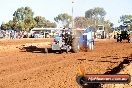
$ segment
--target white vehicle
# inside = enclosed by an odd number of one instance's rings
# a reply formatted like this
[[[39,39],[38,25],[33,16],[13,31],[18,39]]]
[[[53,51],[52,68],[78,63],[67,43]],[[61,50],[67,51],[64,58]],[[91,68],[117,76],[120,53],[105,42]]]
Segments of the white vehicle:
[[[102,39],[106,38],[105,28],[104,25],[98,25],[98,28],[96,32],[96,37],[100,39]]]
[[[44,38],[44,37],[43,33],[35,32],[34,34],[34,38]]]
[[[46,38],[50,36],[53,36],[53,34],[60,33],[60,31],[64,30],[68,30],[68,28],[63,29],[65,28],[34,28],[30,30],[30,34],[33,35],[34,35],[35,33],[36,37],[43,35],[44,38]],[[34,32],[39,32],[40,34],[37,33],[37,34]]]

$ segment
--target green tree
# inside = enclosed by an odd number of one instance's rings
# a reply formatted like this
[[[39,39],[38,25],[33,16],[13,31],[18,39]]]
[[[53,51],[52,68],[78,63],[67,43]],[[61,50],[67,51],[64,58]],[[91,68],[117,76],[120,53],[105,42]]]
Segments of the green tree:
[[[102,18],[106,15],[106,11],[102,8],[98,7],[95,7],[95,8],[87,10],[85,13],[85,17],[88,18]]]
[[[103,17],[106,15],[106,11],[102,8],[98,7],[95,7],[93,10],[95,16],[98,17],[102,18]]]
[[[13,22],[16,24],[13,26],[18,26],[13,28],[20,28],[22,30],[28,30],[34,27],[36,24],[33,18],[33,12],[31,8],[29,7],[23,7],[19,8],[14,12],[13,17]]]
[[[35,20],[37,25],[35,26],[37,27],[41,27],[39,28],[44,27],[46,26],[46,19],[44,17],[40,16],[37,16],[33,19]]]
[[[2,23],[1,26],[1,30],[7,30],[8,29],[8,25],[6,23]]]
[[[132,15],[124,15],[120,16],[120,18],[119,22],[122,22],[124,24],[129,25],[129,30],[132,30]]]
[[[99,24],[100,25],[104,25],[105,29],[105,32],[110,33],[108,32],[112,32],[112,28],[114,24],[109,21],[110,20],[105,20],[104,18],[106,14],[106,12],[103,8],[99,7],[95,7],[95,8],[87,10],[85,13],[85,18],[87,18],[88,22],[87,22],[89,26],[91,26],[95,28],[96,30]]]
[[[112,32],[113,30],[112,31],[113,25],[113,23],[112,23],[108,20],[103,22],[105,23],[103,24],[105,28],[105,32],[108,33]]]
[[[103,24],[104,18],[106,14],[106,12],[103,8],[97,7],[95,7],[95,8],[87,10],[85,13],[85,17],[89,20],[92,20],[90,21],[94,22],[95,25],[102,24]]]
[[[132,15],[122,15],[121,17],[120,15],[120,19],[119,22],[131,21],[132,23]]]
[[[85,17],[91,19],[93,18],[94,14],[93,10],[94,11],[93,9],[90,9],[85,12]]]
[[[57,27],[56,23],[52,22],[51,23],[48,19],[46,22],[46,27],[51,28],[56,28]]]
[[[57,23],[61,23],[64,27],[69,27],[70,23],[71,25],[72,20],[72,16],[71,16],[66,13],[62,13],[64,14],[60,14],[56,17],[54,19]]]
[[[22,7],[20,8],[19,8],[15,11],[13,15],[13,19],[17,21],[18,22],[24,22],[25,19],[33,19],[33,12],[31,8],[29,7]]]
[[[46,18],[41,16],[37,16],[33,19],[36,21],[36,27],[41,27],[39,28],[43,27],[47,27],[50,28],[48,27],[55,28],[56,26],[56,24],[52,22],[49,22],[51,21],[44,19]]]
[[[88,20],[84,17],[76,17],[74,20],[75,24],[75,28],[86,28],[88,25]]]
[[[45,17],[39,16],[35,16],[37,17],[33,18],[33,14],[34,14],[31,8],[29,7],[20,7],[22,8],[18,8],[14,13],[13,16],[13,20],[11,20],[7,23],[1,25],[1,28],[6,29],[7,29],[11,28],[15,30],[16,29],[23,30],[27,30],[27,31],[35,27],[56,27],[56,24],[52,22],[50,22],[50,21],[45,19]]]

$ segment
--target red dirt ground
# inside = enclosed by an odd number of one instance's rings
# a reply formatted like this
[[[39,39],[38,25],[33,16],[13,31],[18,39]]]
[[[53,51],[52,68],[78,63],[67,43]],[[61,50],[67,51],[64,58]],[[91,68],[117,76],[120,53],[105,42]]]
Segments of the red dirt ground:
[[[22,52],[18,47],[25,44],[29,44],[29,45],[34,43],[39,45],[40,44],[42,49],[42,44],[45,43],[50,42],[53,40],[51,39],[21,39],[11,40],[3,39],[1,40],[0,41],[0,88],[80,88],[80,87],[76,82],[76,75],[78,72],[78,67],[85,67],[86,73],[91,74],[102,74],[106,72],[107,70],[116,66],[125,58],[122,57],[126,57],[132,54],[132,43],[128,43],[125,41],[122,43],[118,43],[114,40],[96,40],[95,44],[94,49],[93,51],[82,52],[76,53],[65,53],[61,54],[49,53],[48,54],[40,52]],[[82,61],[78,60],[80,59],[85,59]]]

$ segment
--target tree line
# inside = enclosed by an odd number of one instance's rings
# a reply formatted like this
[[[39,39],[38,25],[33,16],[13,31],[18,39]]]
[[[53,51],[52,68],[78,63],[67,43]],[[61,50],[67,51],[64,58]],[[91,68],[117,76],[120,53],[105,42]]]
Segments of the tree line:
[[[22,8],[18,8],[13,14],[13,20],[10,20],[10,21],[6,23],[2,23],[1,28],[1,29],[6,30],[7,29],[11,29],[16,30],[17,29],[22,30],[26,30],[27,31],[35,27],[50,27],[55,28],[57,26],[55,22],[51,22],[44,17],[40,16],[38,16],[34,17],[34,13],[30,7],[20,7]]]
[[[120,15],[120,19],[119,22],[125,25],[129,25],[129,28],[132,32],[132,15],[122,15],[121,17]]]
[[[72,26],[72,21],[75,21],[74,22],[74,27],[77,28],[85,28],[89,26],[91,26],[96,29],[97,29],[98,24],[99,25],[104,25],[105,27],[106,32],[110,32],[112,31],[111,28],[112,28],[114,24],[110,22],[111,21],[105,19],[106,14],[107,14],[105,10],[103,9],[105,8],[97,7],[88,10],[85,12],[85,16],[79,17],[75,17],[74,20],[73,19],[72,16],[71,16],[66,13],[62,13],[55,17],[54,18],[55,22],[52,22],[48,20],[44,17],[42,16],[38,16],[34,17],[34,13],[30,7],[20,7],[22,8],[18,8],[13,14],[13,20],[10,20],[10,21],[6,23],[2,23],[1,25],[1,29],[6,30],[6,29],[10,29],[10,28],[15,30],[16,29],[23,30],[27,30],[27,31],[35,27],[40,27],[38,28],[44,27],[48,27],[49,29],[49,27],[53,28],[57,27],[57,24],[56,23],[60,24],[64,27],[72,27],[71,24]],[[122,15],[120,18],[119,22],[127,23],[127,21],[131,26],[132,29],[132,22],[131,22],[130,24],[130,22],[132,19],[132,15]],[[129,21],[129,22],[127,20],[131,20]]]

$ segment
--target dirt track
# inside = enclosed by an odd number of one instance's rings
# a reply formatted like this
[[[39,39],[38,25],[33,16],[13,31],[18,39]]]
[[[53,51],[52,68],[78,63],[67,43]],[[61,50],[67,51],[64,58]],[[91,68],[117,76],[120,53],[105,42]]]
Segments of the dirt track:
[[[79,88],[80,86],[76,83],[75,79],[76,75],[78,72],[78,66],[85,67],[86,73],[91,74],[95,74],[104,73],[108,70],[118,65],[123,59],[131,54],[132,54],[132,43],[125,43],[127,42],[120,43],[115,42],[117,41],[111,40],[104,40],[102,41],[98,40],[95,42],[95,46],[93,51],[75,53],[71,53],[65,54],[67,53],[59,54],[51,53],[47,54],[40,52],[24,52],[20,51],[18,47],[19,47],[24,44],[40,43],[42,45],[43,42],[47,42],[52,40],[46,39],[19,39],[15,40],[0,40],[0,88]],[[79,59],[84,59],[84,61],[80,61]]]

